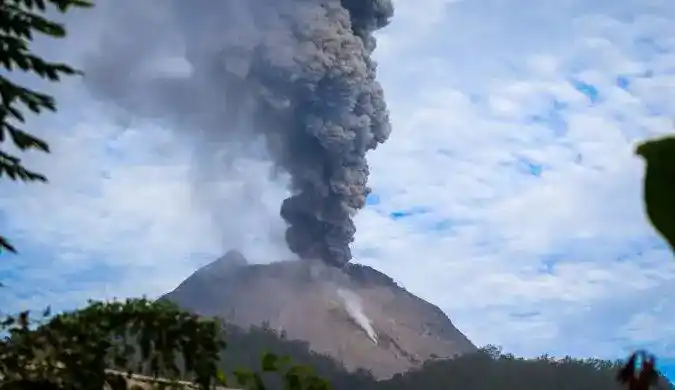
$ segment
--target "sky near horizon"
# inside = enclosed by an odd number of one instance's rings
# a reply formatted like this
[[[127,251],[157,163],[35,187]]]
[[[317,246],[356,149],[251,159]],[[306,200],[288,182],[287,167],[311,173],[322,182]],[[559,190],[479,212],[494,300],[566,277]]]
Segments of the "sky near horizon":
[[[644,138],[675,132],[675,4],[670,0],[457,0],[397,0],[393,23],[378,34],[378,70],[390,107],[393,129],[391,139],[370,155],[372,194],[366,208],[358,215],[354,260],[385,272],[410,291],[439,306],[476,345],[497,344],[516,355],[533,356],[544,354],[617,358],[642,347],[675,364],[675,259],[645,221],[640,201],[642,162],[633,155],[634,144]],[[197,202],[186,141],[157,123],[120,118],[87,94],[77,80],[53,88],[60,103],[60,113],[34,119],[29,126],[52,143],[52,155],[28,155],[25,161],[51,178],[49,186],[0,183],[0,229],[22,251],[18,256],[0,255],[0,281],[7,286],[0,300],[0,309],[10,311],[52,304],[57,310],[77,307],[87,300],[146,295],[153,298],[175,287],[194,270],[237,246],[256,263],[289,256],[281,241],[283,226],[277,211],[285,193],[283,183],[269,180],[268,162],[239,158],[233,169],[201,189]],[[94,9],[94,17],[75,17],[67,47],[42,45],[44,52],[75,61],[96,42],[96,22],[103,12]]]

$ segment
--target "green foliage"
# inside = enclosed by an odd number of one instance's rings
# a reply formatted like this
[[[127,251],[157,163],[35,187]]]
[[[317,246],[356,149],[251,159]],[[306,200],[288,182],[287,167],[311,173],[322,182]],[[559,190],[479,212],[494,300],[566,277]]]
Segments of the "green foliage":
[[[252,327],[246,330],[231,324],[224,324],[228,344],[226,349],[221,356],[220,368],[224,372],[230,372],[239,371],[243,368],[261,367],[260,375],[268,389],[280,389],[284,387],[284,374],[290,366],[289,356],[295,365],[299,366],[312,367],[316,377],[324,378],[336,389],[365,389],[376,381],[369,372],[364,370],[349,373],[341,363],[328,356],[317,353],[311,349],[308,342],[300,340],[288,340],[283,332],[278,332],[268,326]],[[277,372],[265,371],[271,367],[278,368]],[[276,358],[268,357],[272,353]]]
[[[51,317],[49,311],[44,312],[40,321],[31,321],[28,312],[6,318],[0,325],[1,330],[8,335],[0,344],[0,375],[4,382],[33,382],[50,383],[55,389],[102,389],[106,381],[106,369],[115,368],[124,372],[150,372],[155,375],[161,374],[172,379],[185,374],[202,388],[209,388],[218,378],[218,363],[221,350],[225,347],[219,322],[183,312],[169,302],[153,302],[143,299],[135,299],[122,302],[103,303],[93,302],[84,309]],[[184,363],[182,370],[175,364],[179,356]]]
[[[67,64],[47,61],[34,53],[29,47],[35,36],[39,34],[54,38],[62,38],[66,36],[66,30],[64,26],[48,19],[43,15],[50,8],[55,8],[64,14],[72,7],[92,7],[88,0],[2,0],[0,4],[0,67],[4,68],[8,73],[17,70],[36,75],[50,82],[58,82],[63,77],[81,73]],[[22,163],[20,158],[10,153],[2,146],[8,138],[18,151],[36,150],[46,153],[50,151],[48,143],[43,140],[28,133],[22,126],[26,120],[26,110],[34,114],[39,114],[46,110],[56,111],[56,103],[54,97],[44,93],[24,87],[11,81],[8,77],[0,74],[0,177],[7,177],[12,180],[46,182],[47,178],[40,173],[27,169]],[[16,252],[16,248],[0,235],[0,251]]]
[[[111,370],[129,374],[143,374],[172,381],[187,380],[202,389],[211,389],[215,385],[228,385],[228,377],[221,368],[221,357],[226,345],[222,323],[215,319],[204,318],[181,310],[171,302],[130,299],[123,302],[92,302],[83,309],[54,316],[47,309],[38,320],[32,320],[28,311],[15,316],[10,316],[0,323],[0,332],[7,335],[0,343],[0,388],[5,389],[44,386],[54,390],[77,389],[103,389],[106,385],[113,389],[126,388],[126,380],[120,381],[119,374],[111,374]],[[283,390],[330,390],[328,382],[319,378],[309,366],[292,364],[291,359],[264,352],[260,361],[261,373],[238,367],[232,375],[234,384],[250,390],[265,390],[270,388],[262,374],[268,373],[280,374]]]
[[[280,357],[271,353],[265,352],[261,360],[263,372],[273,372],[282,373],[282,385],[284,390],[327,390],[332,389],[329,382],[319,377],[311,367],[306,365],[292,365],[290,356]],[[243,369],[239,369],[234,372],[237,384],[248,390],[265,390],[271,387],[265,383],[262,374],[249,370]]]
[[[646,165],[643,194],[646,212],[649,220],[655,229],[665,238],[671,249],[675,252],[675,135],[658,139],[649,140],[640,144],[636,149],[636,154],[644,158]]]
[[[476,353],[463,355],[451,360],[440,360],[428,362],[418,369],[403,374],[399,374],[388,380],[375,383],[365,390],[443,390],[450,389],[473,390],[539,390],[543,389],[572,390],[592,389],[597,390],[618,390],[619,388],[615,379],[617,371],[624,363],[594,359],[576,359],[569,356],[558,360],[545,355],[535,359],[525,359],[502,353],[499,348],[489,346]]]
[[[302,361],[304,365],[314,367],[321,376],[329,381],[335,390],[446,390],[450,389],[473,390],[539,390],[543,389],[570,390],[592,389],[597,390],[619,390],[616,380],[617,372],[625,366],[626,360],[579,359],[570,357],[557,359],[544,355],[534,359],[524,359],[502,351],[499,347],[488,345],[477,352],[463,355],[451,360],[437,360],[428,362],[418,369],[396,375],[390,379],[378,381],[362,371],[349,372],[337,362],[323,355],[312,353],[305,342],[284,339],[270,329],[254,328],[246,331],[227,326],[228,347],[223,356],[224,363],[227,367],[240,366],[256,367],[251,357],[259,357],[262,351],[268,349],[280,355],[290,356],[294,362]],[[262,372],[261,377],[274,389],[283,389],[283,383],[269,380]],[[654,389],[673,390],[662,381]]]
[[[313,367],[320,376],[330,382],[334,390],[445,390],[449,389],[476,390],[498,389],[537,390],[543,389],[572,390],[588,389],[599,390],[619,390],[616,380],[617,372],[625,366],[626,360],[579,359],[570,357],[555,359],[547,355],[532,359],[524,359],[502,351],[499,347],[488,345],[477,352],[463,355],[451,360],[437,360],[428,362],[418,369],[395,375],[392,379],[378,381],[366,371],[349,372],[338,362],[327,356],[313,352],[305,341],[287,339],[281,334],[265,327],[256,327],[246,330],[230,325],[225,326],[229,346],[222,355],[221,370],[229,372],[240,367],[256,367],[263,351],[272,351],[278,356],[288,356],[303,365]],[[260,375],[269,389],[282,389],[284,384],[279,378],[268,376],[262,369]],[[663,379],[654,389],[672,390]]]

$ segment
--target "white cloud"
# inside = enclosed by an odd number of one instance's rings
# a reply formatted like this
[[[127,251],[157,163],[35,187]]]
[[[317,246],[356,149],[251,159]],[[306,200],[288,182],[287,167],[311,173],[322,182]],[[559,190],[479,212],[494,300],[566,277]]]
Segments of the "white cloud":
[[[641,164],[631,153],[636,140],[672,131],[675,102],[675,34],[675,7],[668,1],[567,1],[503,0],[425,1],[399,0],[395,22],[382,34],[378,58],[395,128],[390,141],[371,155],[372,184],[381,202],[359,213],[355,252],[357,260],[381,268],[413,292],[439,305],[472,340],[479,344],[494,343],[519,354],[536,355],[543,353],[615,356],[634,346],[646,346],[661,354],[675,356],[675,282],[675,263],[646,223],[639,203]],[[239,242],[256,258],[289,255],[281,246],[278,206],[285,193],[282,184],[262,174],[268,168],[258,162],[238,160],[195,202],[186,142],[151,124],[119,122],[100,107],[79,108],[86,96],[73,84],[60,116],[35,122],[54,143],[54,155],[28,159],[52,178],[50,186],[1,186],[2,225],[27,252],[25,257],[7,259],[0,272],[26,284],[11,287],[18,300],[0,304],[1,308],[40,304],[58,299],[63,308],[92,296],[158,294],[170,289],[197,267]],[[588,83],[599,92],[594,104],[571,81]],[[427,211],[394,220],[390,213],[414,209]],[[64,129],[58,136],[49,132],[48,124]],[[255,198],[258,207],[244,206]],[[629,80],[622,88],[619,77]]]

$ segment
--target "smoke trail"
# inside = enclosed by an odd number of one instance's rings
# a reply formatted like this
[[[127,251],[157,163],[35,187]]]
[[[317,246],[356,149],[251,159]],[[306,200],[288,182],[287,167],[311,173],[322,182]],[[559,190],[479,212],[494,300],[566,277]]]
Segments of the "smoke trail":
[[[99,47],[104,49],[90,56],[85,66],[87,85],[95,95],[113,101],[132,114],[171,120],[176,127],[200,139],[212,149],[235,141],[246,143],[261,135],[265,138],[267,152],[278,168],[290,174],[290,196],[282,202],[280,214],[288,225],[285,237],[290,250],[302,258],[323,260],[331,265],[341,267],[351,260],[350,245],[356,235],[352,216],[364,206],[369,190],[367,183],[369,172],[365,154],[387,139],[391,130],[383,92],[376,78],[376,65],[370,56],[375,48],[374,31],[388,24],[394,10],[390,0],[175,0],[135,6],[116,1],[116,16]],[[150,70],[151,57],[167,52],[180,53],[189,63],[189,70],[177,76]]]
[[[364,313],[359,296],[354,292],[339,287],[337,291],[338,296],[342,299],[347,312],[357,325],[361,327],[371,340],[376,344],[378,343],[378,337],[369,318]]]

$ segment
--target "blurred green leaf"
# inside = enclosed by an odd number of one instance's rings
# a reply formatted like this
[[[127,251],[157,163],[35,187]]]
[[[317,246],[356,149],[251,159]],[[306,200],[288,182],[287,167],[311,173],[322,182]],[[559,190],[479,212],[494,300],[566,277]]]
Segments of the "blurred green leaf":
[[[262,368],[263,371],[268,372],[273,372],[278,371],[278,366],[279,358],[274,354],[268,352],[264,354],[261,360]]]
[[[228,386],[227,381],[226,375],[222,372],[219,368],[216,374],[216,379],[217,379],[219,384],[226,387]]]
[[[650,222],[670,246],[671,250],[675,253],[675,136],[668,136],[663,138],[648,140],[638,145],[635,153],[644,159],[646,164],[643,187],[643,197],[646,213]]]
[[[260,377],[254,372],[250,370],[246,369],[238,369],[233,372],[235,377],[238,384],[248,390],[265,390],[265,388]]]

